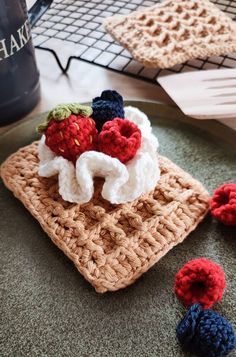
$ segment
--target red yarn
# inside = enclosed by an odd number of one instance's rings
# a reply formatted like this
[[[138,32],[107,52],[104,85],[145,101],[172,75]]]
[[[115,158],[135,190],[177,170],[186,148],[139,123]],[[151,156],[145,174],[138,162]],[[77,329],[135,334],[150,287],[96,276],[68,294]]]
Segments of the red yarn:
[[[220,266],[213,262],[207,259],[203,258],[199,258],[190,261],[182,267],[176,275],[175,280],[175,287],[174,287],[176,296],[181,300],[184,306],[188,307],[193,304],[197,303],[201,304],[204,309],[209,308],[215,303],[221,300],[223,295],[224,290],[226,285],[224,272]]]
[[[236,184],[231,183],[229,184],[225,184],[216,189],[210,202],[212,215],[224,224],[227,225],[231,225],[236,226]]]
[[[117,158],[123,163],[125,163],[130,160],[134,157],[141,144],[141,132],[136,124],[126,119],[115,118],[111,121],[107,121],[103,126],[101,131],[98,137],[98,146],[100,151],[112,157]]]
[[[67,159],[75,163],[77,158],[84,152],[91,150],[95,150],[97,142],[97,132],[94,120],[90,118],[81,116],[71,115],[69,117],[61,121],[51,120],[47,128],[45,133],[46,139],[46,145],[57,155],[62,156]]]

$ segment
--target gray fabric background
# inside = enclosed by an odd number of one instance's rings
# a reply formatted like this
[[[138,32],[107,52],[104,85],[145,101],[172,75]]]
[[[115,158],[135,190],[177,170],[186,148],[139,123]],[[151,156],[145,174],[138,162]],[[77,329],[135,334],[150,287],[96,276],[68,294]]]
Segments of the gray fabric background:
[[[186,311],[177,300],[173,292],[174,275],[188,260],[203,256],[213,260],[222,266],[226,273],[227,287],[222,302],[215,306],[215,310],[230,320],[236,329],[236,228],[225,227],[208,216],[200,226],[181,244],[168,253],[164,258],[134,284],[126,289],[113,293],[97,294],[78,272],[74,266],[50,240],[37,223],[26,210],[3,185],[1,180],[0,185],[0,210],[1,214],[0,237],[0,261],[2,298],[0,312],[1,325],[0,330],[0,356],[44,356],[53,357],[76,356],[144,356],[177,357],[188,356],[179,346],[175,336],[175,327]],[[236,179],[236,149],[228,146],[222,141],[215,139],[204,131],[172,119],[154,119],[155,130],[160,142],[161,152],[202,182],[210,191],[222,184]],[[16,131],[12,134],[13,142]],[[10,148],[5,148],[6,153]]]

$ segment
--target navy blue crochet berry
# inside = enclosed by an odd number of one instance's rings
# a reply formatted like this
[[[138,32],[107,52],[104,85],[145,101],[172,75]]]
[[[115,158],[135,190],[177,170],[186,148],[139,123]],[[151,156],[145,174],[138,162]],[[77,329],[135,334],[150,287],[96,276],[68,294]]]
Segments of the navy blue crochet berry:
[[[118,117],[119,118],[124,118],[123,98],[122,97],[119,93],[113,90],[107,90],[103,91],[100,97],[93,98],[92,105],[93,112],[92,117],[96,123],[96,127],[98,131],[101,131],[102,127],[104,123]]]
[[[217,313],[210,309],[203,310],[200,304],[195,304],[191,306],[183,320],[178,325],[176,330],[178,339],[184,349],[200,357],[222,357],[228,355],[236,346],[236,338],[231,324],[224,318]]]

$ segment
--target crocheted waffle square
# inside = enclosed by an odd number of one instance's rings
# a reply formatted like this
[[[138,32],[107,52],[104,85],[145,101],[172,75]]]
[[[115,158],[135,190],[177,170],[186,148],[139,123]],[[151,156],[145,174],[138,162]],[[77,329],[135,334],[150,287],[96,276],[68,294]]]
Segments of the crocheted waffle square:
[[[116,15],[105,20],[105,28],[113,37],[116,40],[128,50],[136,60],[149,67],[154,67],[167,68],[194,58],[202,58],[236,52],[236,27],[232,19],[231,19],[208,0],[168,0],[157,5],[126,15]]]
[[[100,193],[103,182],[102,178],[95,181],[95,192],[92,200],[88,203],[81,205],[64,201],[58,192],[58,177],[43,178],[38,175],[38,143],[36,142],[21,149],[9,157],[1,166],[1,176],[5,184],[24,205],[39,222],[44,230],[55,244],[71,259],[80,272],[95,288],[97,292],[115,291],[132,283],[152,266],[172,248],[179,243],[183,241],[205,216],[208,210],[209,195],[201,184],[166,158],[159,157],[161,173],[161,177],[154,191],[144,195],[132,202],[118,205],[114,205],[103,199]]]

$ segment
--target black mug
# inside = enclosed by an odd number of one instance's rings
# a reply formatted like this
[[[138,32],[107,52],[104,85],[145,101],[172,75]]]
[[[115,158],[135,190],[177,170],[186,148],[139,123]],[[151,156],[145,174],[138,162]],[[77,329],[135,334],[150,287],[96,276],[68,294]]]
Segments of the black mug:
[[[36,64],[34,50],[32,42],[30,24],[35,24],[39,17],[44,13],[46,8],[53,1],[38,0],[34,5],[28,17],[26,2],[25,0],[0,0],[0,125],[5,125],[19,119],[31,111],[40,99],[39,73]]]

